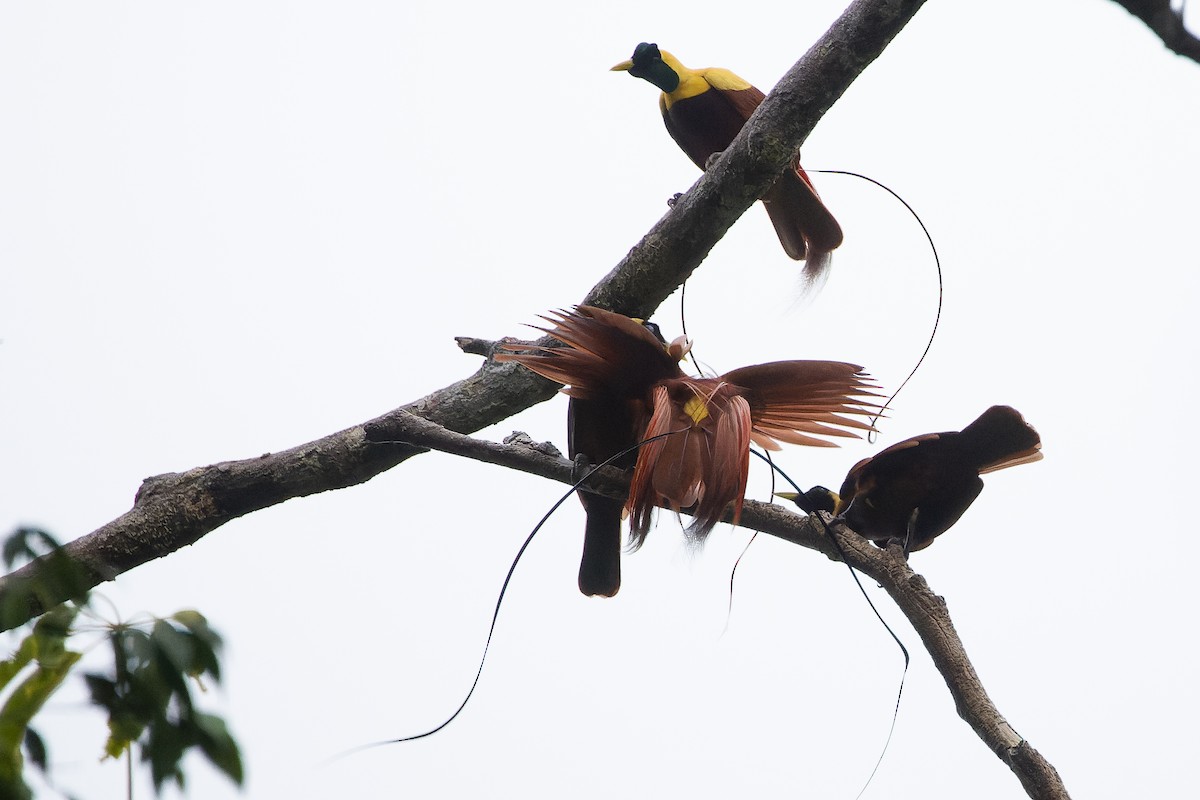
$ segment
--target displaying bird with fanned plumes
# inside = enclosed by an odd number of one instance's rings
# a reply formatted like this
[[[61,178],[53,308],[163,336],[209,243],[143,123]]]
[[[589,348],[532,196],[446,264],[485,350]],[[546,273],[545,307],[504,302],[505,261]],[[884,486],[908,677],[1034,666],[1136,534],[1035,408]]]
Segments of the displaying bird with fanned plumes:
[[[624,501],[581,492],[588,519],[578,585],[585,594],[614,595],[620,586],[620,522],[623,507],[630,515],[630,544],[635,550],[646,538],[656,506],[689,511],[694,518],[686,532],[701,542],[732,505],[734,522],[740,513],[747,481],[750,442],[775,451],[781,442],[818,446],[836,446],[824,437],[855,437],[872,426],[859,418],[872,415],[874,387],[858,365],[825,361],[783,361],[741,368],[716,378],[691,378],[677,364],[690,346],[682,337],[667,345],[638,321],[594,307],[581,306],[544,317],[552,325],[541,329],[563,343],[566,347],[545,347],[535,344],[506,343],[496,360],[515,361],[545,377],[568,385],[568,447],[572,457],[583,453],[594,465],[652,437],[660,437],[613,463],[634,468],[629,495]]]
[[[544,377],[568,385],[568,452],[572,458],[582,454],[595,466],[629,449],[612,464],[625,470],[634,467],[637,457],[636,444],[640,441],[651,416],[652,387],[659,382],[682,374],[677,362],[687,351],[686,340],[680,338],[668,346],[642,321],[593,307],[581,306],[572,312],[559,312],[543,317],[552,327],[538,327],[567,346],[548,350],[534,345],[505,344],[513,352],[497,354],[497,361],[518,361]],[[585,492],[578,493],[586,514],[584,545],[578,578],[579,588],[586,595],[614,596],[620,585],[621,524],[625,500]]]
[[[944,432],[919,435],[890,446],[871,458],[862,460],[850,469],[837,495],[832,495],[836,512],[856,532],[884,547],[891,541],[903,542],[906,553],[923,549],[957,522],[983,490],[982,474],[1042,459],[1040,436],[1014,408],[994,405],[960,432]],[[824,509],[817,486],[806,502]]]
[[[670,53],[651,43],[639,43],[631,58],[610,68],[615,71],[625,71],[654,85],[661,90],[660,107],[668,132],[694,163],[704,170],[711,157],[727,148],[765,97],[763,92],[728,70],[719,68],[689,69]],[[783,173],[762,198],[785,252],[793,259],[806,261],[805,276],[809,284],[819,284],[826,275],[832,252],[844,240],[840,226],[818,196],[809,177],[801,167],[797,155],[790,169]]]

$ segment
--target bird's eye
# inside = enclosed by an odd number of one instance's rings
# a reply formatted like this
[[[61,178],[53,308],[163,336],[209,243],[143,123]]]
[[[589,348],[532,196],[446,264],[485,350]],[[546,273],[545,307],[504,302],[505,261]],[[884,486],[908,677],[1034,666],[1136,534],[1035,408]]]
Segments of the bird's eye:
[[[643,321],[643,326],[651,332],[661,343],[666,344],[665,339],[658,325],[655,323],[647,321]]]

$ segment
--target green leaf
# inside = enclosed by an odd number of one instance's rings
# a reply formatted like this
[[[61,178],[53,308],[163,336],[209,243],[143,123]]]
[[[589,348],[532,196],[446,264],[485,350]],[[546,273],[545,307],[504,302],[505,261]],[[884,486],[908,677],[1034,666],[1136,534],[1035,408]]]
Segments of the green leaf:
[[[173,697],[185,711],[190,711],[192,703],[187,681],[186,667],[191,658],[190,643],[185,635],[174,629],[170,624],[160,620],[156,625],[152,640],[155,647],[155,657],[150,667],[136,674],[134,683],[161,698],[161,706],[164,710]]]
[[[30,760],[41,772],[47,773],[47,748],[43,739],[32,727],[27,727],[25,732],[24,741],[24,749]]]
[[[224,719],[218,716],[205,713],[197,713],[193,718],[198,734],[198,742],[202,751],[213,765],[224,773],[239,786],[243,784],[244,776],[243,765],[238,744],[229,732]]]
[[[7,659],[0,663],[0,688],[7,686],[14,676],[33,660],[36,654],[37,646],[34,634],[30,633],[23,638],[17,650]]]
[[[32,637],[35,645],[35,658],[43,665],[53,667],[66,653],[66,640],[71,633],[71,627],[78,613],[78,609],[64,604],[51,609],[42,616],[35,624]]]
[[[4,560],[6,568],[10,568],[19,560],[31,561],[44,554],[60,548],[60,544],[53,536],[43,529],[31,527],[18,527],[5,540],[0,555]],[[41,546],[35,548],[31,543],[31,539],[37,541]]]
[[[160,654],[167,658],[178,674],[191,674],[195,660],[195,648],[190,634],[181,631],[176,628],[168,621],[159,619],[155,622],[151,636],[152,640]]]
[[[146,727],[139,721],[130,715],[118,713],[109,717],[108,726],[110,733],[104,747],[104,755],[108,758],[119,759],[141,735]]]
[[[84,680],[90,691],[92,703],[110,711],[115,707],[117,699],[115,683],[105,676],[93,673],[84,674]]]
[[[91,582],[88,570],[79,562],[67,555],[55,538],[45,531],[37,528],[19,528],[4,540],[0,555],[9,569],[20,561],[33,561],[40,558],[39,568],[30,576],[10,581],[3,606],[0,610],[0,619],[7,625],[27,617],[30,607],[46,607],[54,605],[59,597],[68,596],[80,604],[86,604]]]
[[[57,549],[43,557],[42,570],[39,575],[47,597],[68,597],[80,605],[87,605],[91,582],[88,570],[79,562],[67,555],[65,550]]]
[[[31,790],[19,774],[12,778],[0,777],[0,797],[13,800],[32,800],[33,796]]]
[[[209,626],[205,617],[196,610],[180,610],[171,618],[185,627],[191,634],[195,653],[192,667],[188,673],[193,677],[199,677],[206,673],[219,683],[221,678],[219,658],[218,654],[223,644],[222,638]]]
[[[28,577],[8,576],[6,580],[6,586],[0,604],[0,622],[6,630],[14,629],[28,622],[35,609],[40,610],[42,606],[39,599],[42,595],[38,582]]]
[[[130,627],[125,627],[117,631],[118,635],[114,640],[114,654],[119,646],[123,657],[119,658],[117,664],[118,669],[132,672],[142,669],[154,659],[155,649],[147,632],[138,628]]]
[[[56,656],[52,665],[40,662],[36,670],[15,687],[0,711],[0,786],[17,786],[23,769],[21,746],[25,738],[26,731],[33,717],[42,707],[47,699],[63,682],[74,665],[81,657],[80,653],[65,651]]]
[[[11,569],[17,561],[23,559],[31,560],[37,556],[30,548],[24,534],[24,529],[18,529],[4,539],[2,554],[6,569]]]
[[[180,789],[184,788],[184,776],[180,765],[184,752],[193,743],[192,738],[181,728],[164,719],[151,726],[147,742],[142,746],[142,761],[149,760],[151,764],[151,776],[157,791],[169,779],[173,778]]]

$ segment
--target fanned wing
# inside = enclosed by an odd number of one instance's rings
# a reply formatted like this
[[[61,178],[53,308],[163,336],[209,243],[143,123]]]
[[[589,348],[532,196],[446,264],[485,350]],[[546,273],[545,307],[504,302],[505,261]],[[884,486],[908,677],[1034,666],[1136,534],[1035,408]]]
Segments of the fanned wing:
[[[752,115],[765,98],[765,94],[760,90],[725,70],[712,68],[704,71],[704,78],[727,102],[743,125]],[[725,76],[733,76],[732,81]]]
[[[644,326],[631,318],[591,306],[578,306],[572,311],[553,311],[541,318],[552,324],[548,327],[534,326],[567,345],[562,348],[548,347],[534,343],[504,343],[507,352],[496,354],[496,361],[515,361],[545,377],[568,386],[566,394],[579,399],[647,394],[655,381],[681,374],[677,362],[667,352],[663,344]]]
[[[837,445],[820,437],[860,437],[859,431],[874,431],[872,424],[857,418],[872,416],[880,406],[870,399],[881,396],[873,390],[878,388],[858,365],[826,361],[783,361],[741,368],[725,374],[722,379],[742,388],[750,408],[753,440],[767,449],[778,449],[778,442],[827,447]]]

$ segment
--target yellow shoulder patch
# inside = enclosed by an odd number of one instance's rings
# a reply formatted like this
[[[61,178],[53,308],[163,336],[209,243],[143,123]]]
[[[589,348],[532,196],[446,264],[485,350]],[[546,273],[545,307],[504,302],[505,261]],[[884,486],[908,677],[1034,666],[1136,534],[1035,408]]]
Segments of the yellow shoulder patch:
[[[681,66],[676,70],[680,77],[680,84],[672,93],[664,93],[661,98],[660,106],[665,110],[670,108],[675,103],[701,94],[714,88],[723,91],[738,91],[753,89],[752,85],[729,70],[718,68],[709,68],[698,70],[690,70]]]
[[[752,88],[751,84],[729,70],[718,68],[710,68],[697,71],[712,87],[722,90],[743,90]]]

